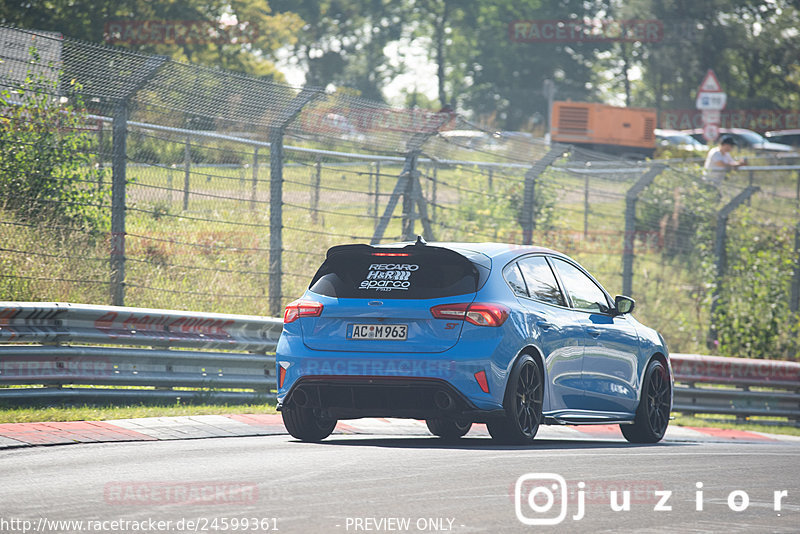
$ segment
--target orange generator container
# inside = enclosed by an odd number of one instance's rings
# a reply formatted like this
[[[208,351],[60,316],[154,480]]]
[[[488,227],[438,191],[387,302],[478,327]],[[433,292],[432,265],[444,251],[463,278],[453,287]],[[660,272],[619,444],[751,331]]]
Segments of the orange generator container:
[[[551,139],[556,142],[575,145],[590,149],[624,156],[651,157],[655,149],[655,140],[656,114],[655,109],[618,107],[597,103],[571,102],[553,101]]]

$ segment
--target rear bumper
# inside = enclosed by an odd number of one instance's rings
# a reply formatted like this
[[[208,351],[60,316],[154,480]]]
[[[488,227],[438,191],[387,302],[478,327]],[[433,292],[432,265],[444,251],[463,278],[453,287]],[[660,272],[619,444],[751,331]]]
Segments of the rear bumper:
[[[317,351],[307,348],[297,336],[281,336],[276,353],[276,363],[285,377],[276,398],[279,406],[292,406],[298,399],[292,397],[301,386],[307,397],[316,396],[315,408],[336,410],[336,419],[367,417],[403,417],[420,418],[437,417],[459,413],[484,413],[502,409],[505,364],[495,365],[491,357],[497,349],[497,341],[487,341],[464,344],[460,343],[443,353],[382,353]],[[437,391],[445,393],[453,400],[454,406],[444,410],[433,402]],[[489,382],[489,393],[482,391],[474,374],[484,370]]]
[[[440,417],[460,418],[472,420],[485,420],[493,415],[490,411],[480,410],[458,390],[444,380],[419,378],[363,376],[315,376],[298,379],[279,405],[279,409],[297,407],[313,409],[321,417],[336,419],[349,419],[367,417],[391,417],[424,419]]]

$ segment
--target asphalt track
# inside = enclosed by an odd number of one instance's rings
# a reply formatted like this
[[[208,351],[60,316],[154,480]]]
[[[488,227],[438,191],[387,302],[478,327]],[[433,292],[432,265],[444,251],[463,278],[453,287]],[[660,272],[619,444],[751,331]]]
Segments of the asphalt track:
[[[498,447],[479,431],[452,445],[418,433],[381,433],[377,423],[373,432],[339,433],[320,444],[301,443],[284,434],[206,439],[78,444],[69,446],[19,447],[0,450],[0,532],[104,532],[274,532],[366,532],[800,532],[800,441],[674,440],[655,445],[634,446],[615,436],[542,432],[543,438],[531,447]],[[564,479],[567,498],[561,499],[562,486],[552,490],[553,503],[541,487],[552,488],[553,480],[531,478],[520,486],[520,512],[524,521],[556,521],[564,505],[566,516],[557,526],[524,525],[515,512],[516,482],[521,475],[554,473]],[[610,491],[616,490],[620,502],[628,489],[631,510],[612,511]],[[775,510],[774,494],[786,490],[779,512]],[[702,510],[697,511],[697,483],[702,482]],[[582,519],[573,518],[580,512],[580,494],[584,502]],[[84,521],[71,525],[52,521]]]

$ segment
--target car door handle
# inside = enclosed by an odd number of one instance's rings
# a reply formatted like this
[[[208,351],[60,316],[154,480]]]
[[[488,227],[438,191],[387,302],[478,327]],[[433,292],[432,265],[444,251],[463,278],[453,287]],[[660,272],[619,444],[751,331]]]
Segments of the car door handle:
[[[601,330],[596,328],[590,327],[586,329],[586,332],[593,337],[597,338],[601,334]]]
[[[548,330],[552,329],[555,325],[551,323],[541,320],[536,322],[536,326],[542,329],[543,330]]]

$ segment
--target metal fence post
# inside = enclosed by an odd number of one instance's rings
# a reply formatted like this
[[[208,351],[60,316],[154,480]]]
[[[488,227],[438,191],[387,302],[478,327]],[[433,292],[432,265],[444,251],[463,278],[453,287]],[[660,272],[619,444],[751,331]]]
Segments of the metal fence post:
[[[314,223],[318,223],[318,214],[320,193],[321,181],[321,157],[318,155],[316,159],[316,163],[314,169],[314,184],[311,196],[311,218]]]
[[[276,317],[280,314],[281,302],[282,270],[282,210],[283,162],[283,128],[273,128],[270,134],[270,219],[269,290],[269,313]]]
[[[622,294],[630,296],[633,292],[632,290],[633,270],[636,217],[636,204],[639,196],[653,181],[664,169],[667,166],[659,164],[652,167],[640,177],[638,181],[626,192],[625,226],[624,230]]]
[[[189,202],[190,183],[191,165],[191,145],[190,136],[187,135],[184,153],[184,184],[183,207],[184,211],[188,210]]]
[[[112,305],[119,306],[124,306],[125,296],[125,236],[126,232],[125,215],[126,211],[127,163],[127,141],[129,110],[129,102],[143,86],[154,77],[162,65],[169,60],[164,56],[153,56],[148,59],[142,76],[117,103],[112,130],[112,211],[111,215],[110,286]]]
[[[405,181],[403,193],[402,228],[402,239],[406,241],[414,240],[415,236],[414,230],[415,210],[415,180],[417,172],[416,165],[417,167],[418,152],[412,151],[407,155],[405,168],[404,171],[409,178]]]
[[[380,205],[380,188],[381,168],[381,164],[378,160],[375,165],[375,186],[374,209],[374,215],[377,219]]]
[[[112,179],[111,246],[110,256],[111,270],[111,301],[113,306],[123,306],[125,298],[125,233],[126,197],[127,133],[128,109],[128,101],[122,101],[118,105],[115,113],[112,132]]]
[[[406,143],[406,158],[397,182],[384,211],[377,223],[372,239],[370,244],[379,244],[388,226],[393,213],[401,197],[403,198],[402,229],[403,239],[413,240],[413,220],[414,204],[416,203],[420,210],[425,210],[424,201],[421,194],[417,196],[414,189],[419,182],[418,172],[416,169],[418,157],[424,144],[431,136],[436,135],[436,130],[425,132],[420,132],[412,136]],[[427,239],[433,240],[432,234],[428,234]]]
[[[423,189],[420,180],[420,171],[415,170],[413,175],[412,186],[413,204],[416,205],[420,220],[423,227],[423,235],[430,240],[435,240],[431,219],[429,214],[427,202],[423,193]],[[415,238],[412,234],[411,239]]]
[[[800,309],[800,221],[797,222],[795,229],[794,260],[794,267],[791,285],[790,304],[790,311],[796,314]],[[798,213],[800,213],[800,171],[797,171],[796,201]]]
[[[588,239],[588,232],[589,212],[590,208],[589,204],[590,182],[590,178],[589,174],[585,174],[584,193],[584,239]]]
[[[126,213],[127,161],[127,127],[129,111],[129,101],[143,84],[153,76],[167,58],[155,57],[151,61],[151,68],[146,75],[131,89],[130,93],[119,101],[116,108],[112,130],[112,198],[110,264],[111,270],[110,288],[112,305],[123,306],[125,299],[125,236],[126,230],[125,217]]]
[[[795,172],[797,176],[796,193],[796,201],[798,205],[798,208],[800,208],[800,171]]]
[[[258,158],[259,151],[259,147],[255,147],[253,154],[252,179],[251,204],[251,210],[255,210],[257,198],[257,189],[259,169]]]
[[[790,309],[793,313],[797,313],[800,309],[800,222],[798,222],[795,228],[794,261],[794,267],[791,288]]]
[[[376,197],[374,189],[373,162],[368,163],[367,179],[368,177],[367,214],[372,217],[375,217],[374,208],[374,200]]]
[[[715,261],[715,286],[712,295],[712,300],[710,314],[710,324],[707,341],[709,348],[713,348],[717,335],[717,331],[715,317],[724,277],[727,270],[727,253],[726,249],[727,239],[727,225],[730,214],[740,205],[749,199],[755,193],[761,189],[756,186],[749,186],[738,194],[717,213],[717,221],[714,251]]]
[[[239,169],[239,174],[240,176],[238,182],[238,189],[241,197],[244,197],[245,192],[247,183],[246,185],[247,177],[246,179],[247,169],[247,163],[242,163]]]
[[[102,120],[98,120],[97,123],[99,125],[98,130],[98,144],[97,159],[96,161],[98,169],[103,169],[105,164],[104,160],[105,152],[105,140],[104,123]],[[101,172],[100,177],[102,183],[102,174]]]
[[[270,242],[269,277],[269,311],[272,316],[281,316],[282,301],[282,234],[283,152],[283,143],[285,131],[288,126],[300,113],[305,105],[324,94],[321,90],[310,88],[304,88],[291,102],[287,109],[283,110],[278,120],[278,125],[270,129]]]
[[[522,242],[525,245],[533,245],[533,232],[535,228],[535,193],[536,179],[539,173],[532,173],[532,168],[526,174],[524,180],[523,202],[522,211],[522,219],[521,223],[523,235]]]
[[[437,193],[438,171],[438,164],[434,161],[433,168],[432,176],[432,180],[431,205],[431,222],[435,223],[436,219],[437,203]]]
[[[535,187],[537,178],[557,159],[563,155],[565,151],[565,147],[558,145],[554,145],[546,154],[532,165],[525,174],[524,182],[523,203],[520,224],[523,231],[523,244],[528,245],[533,245],[533,232],[535,228]]]

